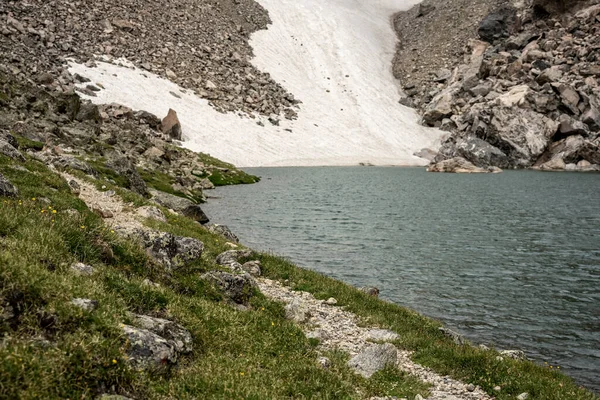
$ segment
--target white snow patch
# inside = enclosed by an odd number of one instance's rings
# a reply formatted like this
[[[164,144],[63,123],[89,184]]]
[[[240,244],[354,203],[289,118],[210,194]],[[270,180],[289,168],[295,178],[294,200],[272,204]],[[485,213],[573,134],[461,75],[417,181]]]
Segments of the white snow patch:
[[[170,107],[177,111],[181,123],[186,147],[207,153],[240,166],[290,166],[375,164],[380,165],[425,165],[427,161],[413,156],[413,152],[426,148],[437,149],[441,131],[420,126],[415,111],[399,105],[398,82],[392,77],[391,66],[396,40],[390,21],[392,14],[415,4],[419,0],[257,0],[269,11],[273,24],[266,30],[255,33],[251,40],[256,56],[253,63],[271,76],[302,101],[298,121],[281,120],[280,126],[273,126],[263,118],[264,127],[257,125],[256,120],[234,114],[222,114],[216,111],[204,100],[168,81],[145,71],[104,63],[93,69],[73,63],[69,69],[104,85],[97,97],[89,98],[96,103],[119,103],[135,109],[147,111],[163,117]],[[182,98],[177,98],[168,92],[176,93]]]

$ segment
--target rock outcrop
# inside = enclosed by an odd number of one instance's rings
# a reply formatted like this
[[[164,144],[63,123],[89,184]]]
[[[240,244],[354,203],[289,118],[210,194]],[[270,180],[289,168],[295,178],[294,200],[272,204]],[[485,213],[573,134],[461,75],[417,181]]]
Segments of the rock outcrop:
[[[437,127],[450,132],[443,142],[438,154],[433,158],[430,170],[448,169],[447,164],[438,163],[461,157],[476,167],[525,168],[533,167],[552,170],[582,170],[577,164],[583,161],[595,164],[600,143],[599,121],[600,113],[600,75],[598,47],[600,6],[593,0],[566,2],[542,1],[525,1],[512,4],[488,0],[475,3],[489,6],[489,13],[481,18],[476,37],[465,38],[464,59],[457,57],[439,70],[424,67],[415,78],[409,74],[397,77],[403,80],[405,92],[402,104],[413,106],[421,112],[423,124]],[[396,23],[400,37],[425,46],[406,31],[407,25]],[[452,6],[431,0],[437,14],[450,12]],[[416,17],[417,8],[397,17],[396,22],[429,17]],[[434,46],[447,45],[450,39],[427,37]],[[395,61],[403,72],[411,63],[410,58]],[[580,137],[575,141],[565,142],[571,137]],[[428,55],[421,62],[428,64]]]

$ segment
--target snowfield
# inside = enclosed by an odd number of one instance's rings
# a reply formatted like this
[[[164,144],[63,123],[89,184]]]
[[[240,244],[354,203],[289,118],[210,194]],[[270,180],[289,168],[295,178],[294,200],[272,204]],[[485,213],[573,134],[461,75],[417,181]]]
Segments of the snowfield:
[[[103,85],[105,89],[90,99],[96,103],[119,103],[137,110],[145,110],[164,117],[170,107],[176,110],[182,125],[185,147],[207,153],[240,166],[293,166],[374,164],[379,165],[424,165],[428,161],[413,156],[413,152],[426,148],[437,149],[441,131],[420,126],[415,111],[400,105],[398,83],[393,77],[390,67],[397,38],[390,23],[392,14],[416,4],[419,0],[257,0],[269,11],[273,24],[266,30],[255,33],[250,41],[256,55],[252,61],[258,68],[265,71],[301,101],[298,120],[293,121],[281,120],[280,126],[274,126],[264,118],[251,119],[234,113],[220,114],[204,100],[168,81],[145,71],[103,63],[94,69],[73,63],[69,69]],[[257,125],[259,119],[263,121],[264,127]],[[178,93],[180,99],[168,92]]]

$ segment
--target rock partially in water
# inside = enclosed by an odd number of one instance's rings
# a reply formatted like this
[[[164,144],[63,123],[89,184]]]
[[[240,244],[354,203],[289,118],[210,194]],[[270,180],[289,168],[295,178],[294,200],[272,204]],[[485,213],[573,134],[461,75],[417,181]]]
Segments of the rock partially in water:
[[[502,172],[498,168],[492,167],[488,169],[481,168],[476,166],[462,157],[454,157],[454,158],[442,161],[435,164],[430,165],[427,170],[429,172],[459,173],[481,173]]]
[[[359,288],[360,291],[369,295],[370,296],[374,297],[378,297],[380,292],[378,288],[376,287],[368,286],[363,287]]]
[[[394,366],[397,362],[397,351],[396,347],[389,343],[374,345],[367,348],[352,358],[348,362],[348,366],[356,372],[366,378],[370,377],[376,372],[383,369],[387,366]]]
[[[504,350],[499,352],[501,356],[508,357],[514,359],[522,360],[526,360],[527,358],[524,352],[520,350]]]

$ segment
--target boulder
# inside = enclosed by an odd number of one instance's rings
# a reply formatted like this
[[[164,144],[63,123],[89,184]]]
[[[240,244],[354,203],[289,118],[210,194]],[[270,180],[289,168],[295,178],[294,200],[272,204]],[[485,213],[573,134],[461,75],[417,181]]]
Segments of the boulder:
[[[14,160],[23,162],[25,161],[25,157],[11,144],[7,141],[0,139],[0,154],[1,154],[10,158]]]
[[[251,250],[228,250],[218,255],[216,259],[216,264],[224,266],[230,266],[231,264],[238,263],[239,258],[249,257],[253,254]]]
[[[138,327],[154,333],[165,339],[174,347],[177,352],[182,354],[189,353],[193,350],[193,340],[189,331],[177,323],[164,319],[141,315],[133,314],[132,316],[133,324]]]
[[[522,360],[526,360],[527,358],[524,352],[520,350],[503,350],[499,352],[501,356],[508,357],[514,359]]]
[[[530,167],[546,149],[552,136],[556,133],[558,123],[536,112],[516,107],[496,107],[491,110],[491,120],[488,129],[482,132],[477,132],[477,136],[499,149],[508,156],[510,167]]]
[[[559,140],[568,136],[575,135],[580,135],[585,136],[589,133],[587,127],[584,123],[569,116],[565,114],[562,114],[559,119],[560,122],[558,130],[554,137],[554,140]]]
[[[261,261],[255,260],[253,261],[249,261],[245,263],[241,266],[241,269],[246,272],[253,276],[258,277],[256,276],[261,276],[262,272],[262,266],[260,262]]]
[[[177,212],[181,213],[187,208],[195,204],[191,200],[178,196],[168,193],[152,189],[149,189],[149,193],[152,195],[151,200],[160,205],[167,208]]]
[[[395,366],[397,362],[397,351],[396,347],[389,343],[384,343],[368,347],[353,357],[348,362],[348,366],[356,372],[366,378],[369,378],[376,372],[383,369],[388,366]]]
[[[531,90],[528,85],[520,85],[514,87],[508,92],[497,97],[495,101],[498,105],[506,107],[521,106],[526,104],[526,98]]]
[[[124,178],[127,182],[127,187],[132,191],[143,196],[148,196],[148,190],[147,186],[145,182],[137,171],[134,165],[125,157],[117,157],[106,164],[106,166],[112,169]]]
[[[128,347],[127,352],[129,357],[128,361],[135,367],[142,370],[147,369],[164,368],[176,363],[178,358],[177,352],[174,346],[168,341],[157,334],[148,330],[126,325],[122,325],[122,329],[128,340]]]
[[[442,327],[439,328],[439,330],[443,335],[451,339],[452,339],[452,341],[458,345],[462,345],[467,344],[467,342],[462,335],[448,328]]]
[[[544,71],[536,77],[536,82],[541,85],[548,83],[558,82],[562,78],[563,74],[559,67],[554,66],[544,70]]]
[[[475,166],[485,168],[491,166],[503,168],[509,167],[510,163],[507,155],[497,148],[491,145],[487,142],[479,138],[470,136],[455,140],[449,140],[443,144],[434,162],[438,162],[456,157],[461,157],[474,164]]]
[[[253,295],[255,290],[257,289],[257,285],[253,278],[248,273],[240,274],[233,274],[221,271],[213,271],[201,275],[201,278],[209,282],[222,292],[226,298],[238,304],[246,304]]]
[[[204,249],[203,243],[196,239],[187,237],[175,236],[169,233],[148,230],[139,232],[141,238],[144,246],[150,256],[167,268],[173,270],[183,267],[192,262],[198,260],[201,256]]]
[[[209,232],[221,235],[222,236],[229,241],[235,243],[239,243],[239,239],[238,238],[228,227],[224,225],[213,224],[209,224],[204,226],[209,230]]]
[[[0,173],[0,196],[7,197],[17,197],[19,193],[17,188],[6,178]]]
[[[480,23],[478,29],[478,34],[481,39],[490,43],[491,43],[500,38],[508,36],[516,31],[519,22],[516,11],[513,7],[505,6],[487,15]]]
[[[561,98],[562,104],[568,108],[573,114],[578,115],[580,114],[580,110],[578,109],[578,105],[581,99],[577,91],[573,89],[570,85],[564,84],[560,84],[557,88]]]
[[[586,110],[582,116],[582,121],[591,129],[595,131],[600,130],[600,111],[592,106]]]
[[[563,170],[567,167],[563,159],[559,157],[552,159],[542,164],[539,168],[543,170]]]
[[[161,129],[162,133],[167,135],[174,139],[178,140],[182,140],[182,131],[180,122],[175,111],[170,108],[167,115],[161,122]]]
[[[192,204],[182,210],[182,214],[187,217],[201,224],[205,224],[209,222],[209,219],[198,204]]]
[[[291,320],[296,323],[305,323],[309,321],[311,314],[307,305],[305,305],[299,298],[294,298],[291,303],[287,304],[285,307],[285,314],[287,319]]]
[[[458,173],[486,173],[491,172],[486,169],[477,167],[475,165],[461,157],[455,157],[450,159],[441,161],[437,163],[431,164],[427,169],[428,172],[435,172]]]
[[[445,91],[435,96],[432,100],[427,107],[423,115],[423,122],[425,125],[432,126],[437,122],[450,115],[453,113],[452,109],[453,95],[450,91]]]

